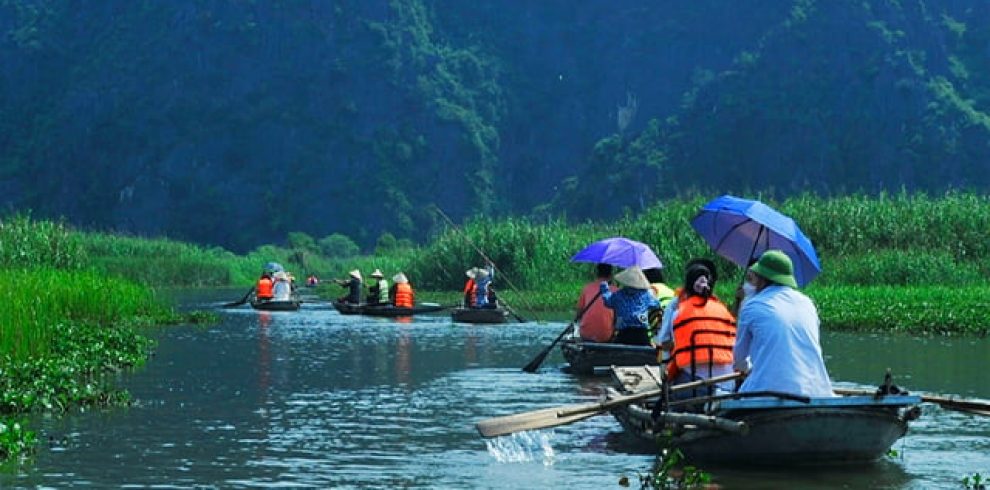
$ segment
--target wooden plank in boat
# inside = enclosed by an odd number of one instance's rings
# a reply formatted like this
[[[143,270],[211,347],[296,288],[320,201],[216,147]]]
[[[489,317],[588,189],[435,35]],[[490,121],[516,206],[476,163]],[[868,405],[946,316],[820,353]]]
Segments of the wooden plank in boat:
[[[626,394],[632,394],[644,391],[651,391],[662,387],[657,381],[662,379],[659,366],[611,366],[613,380],[622,387]]]

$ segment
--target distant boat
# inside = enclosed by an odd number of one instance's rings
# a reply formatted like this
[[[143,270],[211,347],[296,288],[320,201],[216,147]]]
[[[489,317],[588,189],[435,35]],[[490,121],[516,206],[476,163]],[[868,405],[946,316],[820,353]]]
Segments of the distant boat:
[[[455,308],[452,312],[452,318],[454,322],[481,324],[499,324],[507,322],[509,313],[506,309],[500,307],[498,308]]]
[[[250,304],[255,309],[269,311],[297,311],[300,307],[301,303],[298,299],[282,300],[264,300],[252,299]]]
[[[682,452],[692,464],[726,464],[751,466],[810,465],[872,462],[884,456],[895,442],[907,432],[908,422],[920,416],[921,397],[901,394],[822,397],[801,397],[782,393],[764,392],[760,393],[735,393],[719,396],[700,396],[694,406],[699,412],[663,411],[655,418],[652,412],[656,398],[617,407],[611,411],[627,432],[653,445],[660,439],[669,438],[671,444]],[[615,367],[612,371],[617,388],[609,388],[609,399],[658,389],[659,370],[655,367]]]
[[[658,365],[656,348],[651,346],[631,345],[612,343],[604,343],[584,341],[580,339],[567,339],[561,343],[560,348],[564,358],[569,362],[568,371],[573,374],[588,375],[595,375],[595,367],[607,368],[611,366],[631,366]]]
[[[333,301],[333,305],[336,310],[342,314],[347,315],[362,315],[384,317],[393,317],[410,316],[418,314],[434,312],[444,310],[445,306],[434,303],[422,303],[411,308],[401,307],[396,307],[389,304],[381,305],[356,304],[337,301]]]

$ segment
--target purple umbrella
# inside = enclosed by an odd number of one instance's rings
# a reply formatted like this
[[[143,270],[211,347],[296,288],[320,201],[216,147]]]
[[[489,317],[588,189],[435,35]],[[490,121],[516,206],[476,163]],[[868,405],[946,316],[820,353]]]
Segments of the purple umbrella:
[[[638,266],[642,269],[659,268],[663,267],[662,263],[650,247],[643,243],[622,237],[612,237],[592,243],[580,251],[571,258],[572,262],[604,263],[622,267]]]

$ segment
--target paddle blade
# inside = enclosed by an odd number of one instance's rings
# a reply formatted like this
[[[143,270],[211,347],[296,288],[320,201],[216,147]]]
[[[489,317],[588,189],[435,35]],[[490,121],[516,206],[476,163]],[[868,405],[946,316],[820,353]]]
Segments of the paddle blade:
[[[582,420],[604,413],[604,411],[598,409],[598,403],[591,404],[579,404],[567,407],[558,407],[505,416],[486,419],[476,424],[476,428],[483,437],[490,438],[528,430],[542,429],[565,425]],[[564,410],[571,412],[580,412],[571,415],[559,416],[557,415]]]
[[[225,308],[229,308],[236,307],[242,305],[247,302],[251,295],[256,290],[253,286],[240,300],[233,302],[224,304],[222,307]]]
[[[523,371],[530,373],[534,373],[538,369],[554,346],[552,343],[551,346],[545,349],[532,360],[527,365],[523,367]]]
[[[938,405],[943,409],[961,412],[975,415],[990,416],[990,402],[972,399],[959,399],[941,396],[921,395],[921,401],[928,403],[933,403]],[[844,389],[835,389],[834,392],[840,395],[857,395],[872,396],[876,394],[876,390]]]

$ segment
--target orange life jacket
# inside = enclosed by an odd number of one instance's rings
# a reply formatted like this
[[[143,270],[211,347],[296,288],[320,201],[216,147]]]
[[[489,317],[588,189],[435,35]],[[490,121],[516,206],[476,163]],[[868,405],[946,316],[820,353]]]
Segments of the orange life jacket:
[[[468,279],[465,285],[463,292],[465,296],[466,300],[466,306],[471,307],[475,305],[476,301],[476,285],[474,279]]]
[[[260,299],[269,299],[273,298],[273,282],[269,277],[263,277],[258,280],[256,287],[256,297]]]
[[[396,286],[394,304],[394,306],[399,307],[412,308],[414,305],[414,293],[410,284],[406,283],[398,283]]]
[[[674,347],[668,367],[668,379],[674,380],[681,368],[690,368],[693,361],[696,368],[707,364],[711,360],[713,364],[727,364],[733,362],[733,349],[736,332],[735,319],[722,302],[712,295],[706,301],[701,297],[696,296],[686,297],[683,294],[679,296],[677,310],[673,323],[673,331]]]

